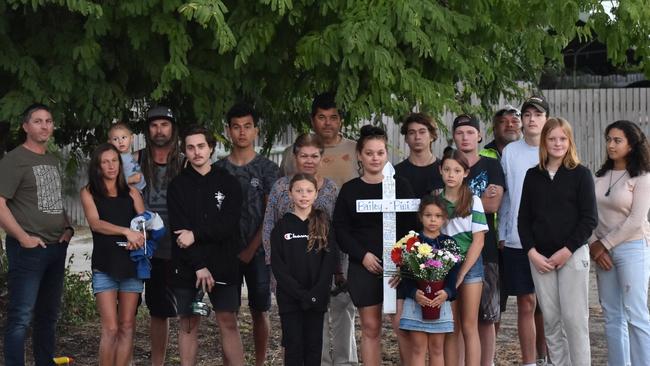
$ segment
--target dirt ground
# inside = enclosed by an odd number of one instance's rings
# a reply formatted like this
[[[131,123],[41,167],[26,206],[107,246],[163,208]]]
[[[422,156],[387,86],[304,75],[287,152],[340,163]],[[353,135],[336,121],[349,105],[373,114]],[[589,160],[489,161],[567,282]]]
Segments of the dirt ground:
[[[75,357],[75,365],[96,365],[100,331],[99,320],[77,327],[62,327],[58,336],[58,354]],[[504,315],[500,332],[497,342],[497,356],[496,365],[517,365],[520,357],[516,330],[516,311],[514,298],[510,298],[508,311]],[[222,361],[219,346],[219,333],[214,319],[210,318],[201,323],[198,365],[221,365]],[[596,305],[590,308],[590,334],[592,354],[592,362],[594,366],[605,365],[606,347],[603,335],[603,321],[600,307]],[[149,365],[148,323],[149,319],[146,309],[142,307],[139,314],[134,353],[134,365]],[[275,305],[271,312],[271,337],[267,365],[283,365],[280,345],[280,325]],[[246,307],[242,307],[240,318],[240,328],[246,353],[246,365],[253,365],[253,349],[251,317]],[[389,322],[385,320],[383,338],[383,365],[400,365],[395,338],[390,328]],[[177,322],[173,319],[171,327],[172,332],[167,360],[168,365],[180,365],[176,343],[177,331]],[[5,302],[2,301],[2,328],[0,332],[4,333]],[[0,350],[0,357],[3,357],[2,350]],[[360,340],[360,333],[356,337]]]
[[[58,333],[57,354],[75,357],[75,365],[96,365],[100,332],[99,319],[80,326],[61,326]],[[496,365],[520,365],[520,357],[516,327],[516,309],[515,298],[511,297],[508,303],[508,308],[502,319],[501,330],[498,336]],[[590,298],[590,336],[592,355],[592,366],[606,365],[606,346],[603,334],[604,330],[601,308],[598,304],[595,275],[592,267]],[[200,342],[198,360],[198,365],[221,365],[222,361],[219,340],[219,332],[213,317],[204,320],[200,327]],[[134,353],[134,365],[149,365],[148,313],[143,305],[140,309],[138,317]],[[269,351],[266,365],[282,365],[282,359],[280,343],[280,326],[277,308],[274,303],[271,313],[271,338],[269,342]],[[246,354],[246,365],[254,364],[251,316],[247,307],[243,305],[240,315],[240,329]],[[390,322],[385,320],[382,343],[383,349],[383,365],[400,365],[395,337],[390,327]],[[178,325],[176,320],[172,320],[170,341],[166,365],[179,365],[177,345],[177,335]],[[2,289],[0,296],[0,343],[4,338],[4,327],[6,315],[6,289]],[[33,362],[31,358],[31,345],[28,339],[28,364]],[[360,339],[359,325],[357,326],[357,343]],[[0,348],[0,360],[2,360],[4,350]],[[71,248],[75,245],[74,241]]]

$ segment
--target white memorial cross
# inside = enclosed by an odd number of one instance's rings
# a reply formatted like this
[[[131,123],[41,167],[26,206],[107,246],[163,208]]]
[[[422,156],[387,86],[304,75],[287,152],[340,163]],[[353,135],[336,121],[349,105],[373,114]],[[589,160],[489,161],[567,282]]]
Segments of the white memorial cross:
[[[383,256],[382,260],[383,264],[383,312],[386,314],[396,314],[396,290],[390,287],[389,282],[391,276],[396,270],[396,265],[392,262],[390,254],[393,247],[396,242],[396,212],[417,212],[420,201],[420,199],[396,199],[396,189],[394,176],[395,172],[394,168],[390,162],[387,162],[382,171],[383,176],[382,187],[382,199],[356,200],[356,213],[383,213]]]

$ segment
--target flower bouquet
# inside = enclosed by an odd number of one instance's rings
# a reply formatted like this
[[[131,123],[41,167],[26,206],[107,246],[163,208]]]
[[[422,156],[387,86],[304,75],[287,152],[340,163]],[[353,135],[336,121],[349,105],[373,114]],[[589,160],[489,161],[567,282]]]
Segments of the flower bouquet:
[[[391,259],[396,265],[401,268],[403,276],[411,277],[417,281],[418,289],[422,290],[428,298],[433,299],[436,292],[444,287],[444,279],[452,268],[462,260],[459,248],[454,240],[450,239],[444,239],[439,244],[442,249],[433,248],[431,245],[420,242],[420,238],[416,232],[410,231],[407,235],[400,239],[394,246],[391,252]],[[440,307],[435,308],[422,306],[423,319],[428,320],[438,319],[440,315]]]

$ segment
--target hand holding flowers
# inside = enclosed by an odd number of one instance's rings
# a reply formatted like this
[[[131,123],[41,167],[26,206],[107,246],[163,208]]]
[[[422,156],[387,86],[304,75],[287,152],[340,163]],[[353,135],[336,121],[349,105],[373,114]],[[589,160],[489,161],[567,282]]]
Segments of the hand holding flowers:
[[[458,263],[462,260],[459,249],[455,241],[451,239],[443,239],[440,243],[440,248],[435,248],[428,244],[420,242],[418,234],[412,231],[407,235],[398,241],[393,248],[391,252],[391,258],[396,265],[407,271],[405,275],[413,278],[417,280],[436,281],[440,281],[444,280],[450,270]]]

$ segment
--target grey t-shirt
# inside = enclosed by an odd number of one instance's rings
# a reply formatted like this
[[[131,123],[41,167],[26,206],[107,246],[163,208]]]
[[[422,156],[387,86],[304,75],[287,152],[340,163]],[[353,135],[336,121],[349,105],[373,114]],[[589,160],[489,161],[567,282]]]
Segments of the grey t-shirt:
[[[17,222],[28,234],[42,238],[47,243],[57,242],[62,234],[67,223],[64,212],[63,205],[61,178],[57,160],[51,153],[39,154],[35,153],[20,145],[5,156],[0,162],[0,170],[3,176],[0,180],[0,195],[7,200],[7,205]]]
[[[274,183],[279,177],[279,167],[272,161],[258,154],[256,157],[247,164],[242,166],[238,166],[234,164],[226,157],[216,162],[215,165],[225,169],[239,180],[242,190],[243,195],[240,226],[242,242],[242,249],[247,246],[250,241],[262,225],[265,208],[265,196],[268,196]],[[260,246],[258,250],[263,250],[263,246]]]
[[[171,245],[168,221],[167,198],[167,188],[169,183],[166,178],[167,165],[153,164],[153,173],[155,176],[155,180],[159,184],[147,184],[142,192],[146,209],[158,213],[163,221],[164,224],[167,231],[163,238],[162,237],[158,243],[158,247],[154,253],[154,258],[167,259],[171,259]]]

